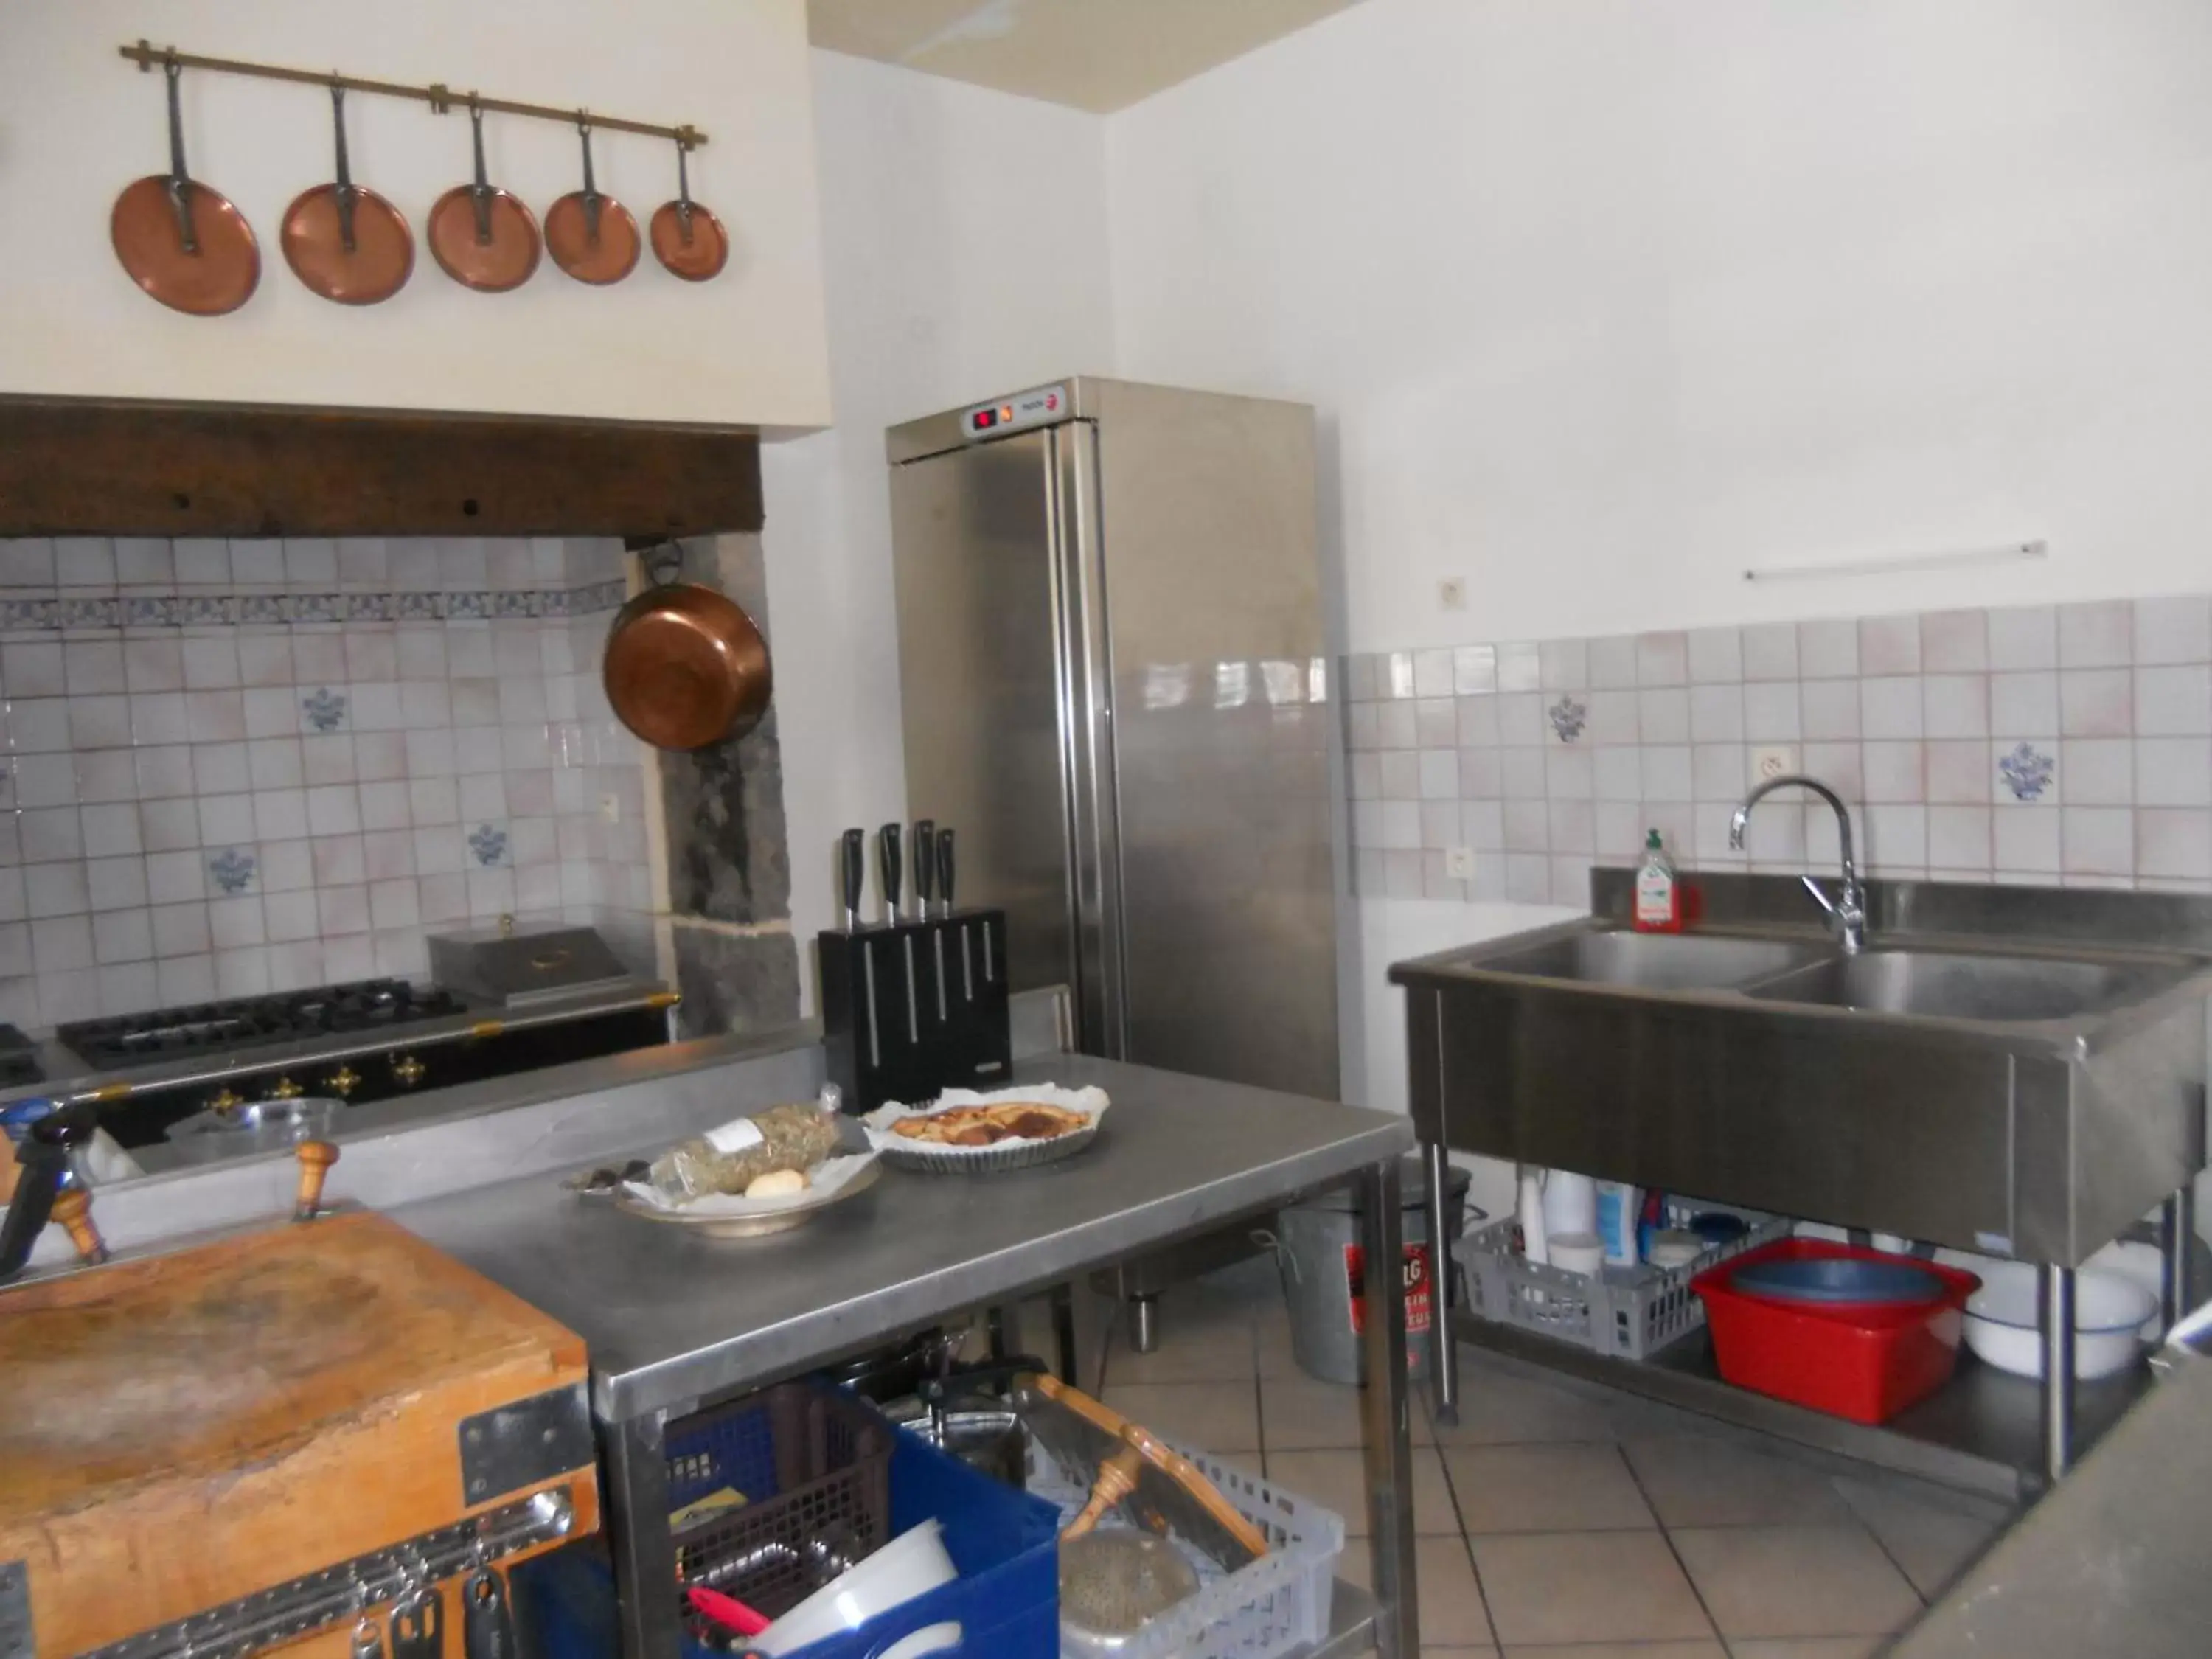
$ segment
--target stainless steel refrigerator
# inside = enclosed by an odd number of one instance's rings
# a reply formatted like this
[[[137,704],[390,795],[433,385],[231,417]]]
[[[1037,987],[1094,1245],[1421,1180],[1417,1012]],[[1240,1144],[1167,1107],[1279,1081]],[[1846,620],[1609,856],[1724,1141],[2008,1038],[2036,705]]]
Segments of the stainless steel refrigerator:
[[[908,814],[957,829],[961,901],[1006,910],[1012,988],[1070,985],[1081,1049],[1096,1054],[1328,1098],[1340,1097],[1329,750],[1333,712],[1316,550],[1313,414],[1306,405],[1080,377],[908,422],[888,432]]]

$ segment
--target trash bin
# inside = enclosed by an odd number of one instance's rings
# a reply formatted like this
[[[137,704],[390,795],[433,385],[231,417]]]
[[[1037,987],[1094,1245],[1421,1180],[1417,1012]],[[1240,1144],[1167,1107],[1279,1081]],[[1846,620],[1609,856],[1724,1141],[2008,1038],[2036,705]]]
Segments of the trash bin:
[[[1352,1189],[1340,1188],[1281,1210],[1277,1261],[1290,1314],[1293,1355],[1302,1370],[1332,1383],[1353,1384],[1362,1380],[1362,1313],[1359,1288],[1364,1268],[1359,1242],[1359,1215]],[[1417,1379],[1427,1372],[1430,1321],[1442,1313],[1438,1285],[1439,1253],[1431,1249],[1428,1236],[1426,1176],[1423,1159],[1412,1156],[1401,1162],[1409,1372]],[[1464,1225],[1469,1174],[1455,1167],[1447,1183],[1447,1241],[1459,1237]],[[1448,1250],[1440,1258],[1449,1266]]]

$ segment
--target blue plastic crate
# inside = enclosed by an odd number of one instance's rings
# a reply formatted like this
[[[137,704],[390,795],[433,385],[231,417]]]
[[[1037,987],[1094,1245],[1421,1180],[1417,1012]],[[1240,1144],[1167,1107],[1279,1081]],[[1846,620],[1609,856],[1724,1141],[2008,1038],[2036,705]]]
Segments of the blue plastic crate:
[[[900,1433],[890,1468],[893,1537],[933,1516],[943,1523],[945,1544],[962,1577],[847,1635],[796,1650],[788,1659],[878,1659],[890,1645],[915,1632],[945,1622],[963,1626],[959,1647],[943,1650],[969,1659],[1055,1659],[1060,1651],[1057,1546],[1059,1515],[1054,1505],[1009,1487],[911,1435]]]
[[[794,1651],[790,1659],[877,1659],[895,1643],[919,1630],[946,1622],[961,1626],[960,1659],[1055,1659],[1060,1650],[1057,1552],[1058,1512],[1052,1504],[1014,1490],[885,1423],[895,1441],[890,1465],[890,1535],[896,1536],[933,1517],[941,1522],[945,1545],[961,1576],[956,1582],[904,1605],[856,1632]],[[516,1568],[513,1575],[518,1613],[529,1633],[527,1650],[553,1659],[613,1659],[618,1648],[611,1576],[600,1540],[589,1539]],[[685,1659],[721,1659],[702,1645],[686,1643]],[[687,1426],[671,1437],[671,1444],[694,1445]]]

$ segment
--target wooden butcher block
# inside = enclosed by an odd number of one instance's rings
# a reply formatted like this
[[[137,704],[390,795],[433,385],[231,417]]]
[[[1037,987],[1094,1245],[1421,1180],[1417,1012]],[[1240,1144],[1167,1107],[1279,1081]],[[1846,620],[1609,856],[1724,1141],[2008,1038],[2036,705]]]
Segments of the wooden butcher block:
[[[0,1291],[0,1657],[84,1652],[472,1520],[477,1531],[559,1516],[561,1502],[533,1494],[565,1494],[570,1538],[597,1529],[598,1497],[580,1338],[379,1215],[349,1213],[234,1236],[170,1255],[123,1262]],[[354,1617],[294,1643],[297,1656],[349,1651]],[[447,1650],[459,1654],[461,1627],[448,1581]]]

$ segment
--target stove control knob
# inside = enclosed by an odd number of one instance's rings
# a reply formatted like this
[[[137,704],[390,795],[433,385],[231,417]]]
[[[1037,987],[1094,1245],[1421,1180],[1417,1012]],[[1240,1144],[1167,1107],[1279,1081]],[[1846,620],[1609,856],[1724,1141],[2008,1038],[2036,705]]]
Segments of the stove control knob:
[[[339,1099],[347,1099],[362,1079],[349,1066],[343,1066],[337,1071],[324,1079],[321,1086]]]
[[[302,1087],[295,1082],[288,1076],[281,1076],[270,1089],[266,1097],[274,1100],[285,1100],[298,1097],[305,1092]]]
[[[402,1086],[410,1088],[416,1086],[424,1076],[427,1069],[422,1061],[412,1054],[402,1054],[391,1062],[392,1073]]]

